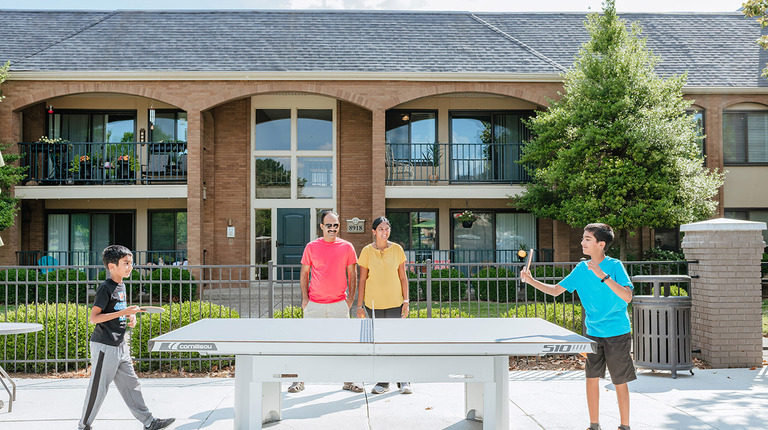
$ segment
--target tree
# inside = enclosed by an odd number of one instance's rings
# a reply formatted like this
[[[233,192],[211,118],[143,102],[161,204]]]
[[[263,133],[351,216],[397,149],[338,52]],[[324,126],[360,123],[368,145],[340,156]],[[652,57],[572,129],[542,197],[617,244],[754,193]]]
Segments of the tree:
[[[748,0],[743,5],[742,11],[745,17],[757,18],[757,22],[761,25],[761,28],[768,26],[768,0]],[[763,49],[768,49],[768,35],[761,35],[755,42]],[[762,76],[768,77],[768,67],[763,69]]]
[[[686,75],[669,77],[666,81],[655,74],[654,67],[660,61],[647,48],[638,25],[627,26],[616,14],[614,0],[607,0],[602,15],[590,14],[585,25],[592,39],[581,47],[577,60],[564,75],[564,94],[547,109],[526,122],[534,137],[525,147],[521,163],[528,165],[533,179],[522,196],[513,198],[512,205],[528,210],[538,217],[558,220],[579,228],[591,222],[604,222],[616,229],[621,258],[626,259],[628,235],[639,227],[670,227],[707,218],[713,214],[717,204],[713,198],[723,182],[723,174],[706,170],[696,140],[700,135],[692,117],[685,112],[692,102],[682,99],[682,89],[686,82]]]
[[[21,158],[20,154],[2,154],[5,165],[0,166],[0,231],[6,230],[14,225],[15,216],[19,209],[19,199],[11,196],[11,188],[23,178],[23,173],[27,168],[17,167],[11,164]],[[9,61],[0,67],[0,85],[8,78]],[[6,148],[10,145],[0,145],[0,155]],[[0,90],[0,103],[4,97]]]

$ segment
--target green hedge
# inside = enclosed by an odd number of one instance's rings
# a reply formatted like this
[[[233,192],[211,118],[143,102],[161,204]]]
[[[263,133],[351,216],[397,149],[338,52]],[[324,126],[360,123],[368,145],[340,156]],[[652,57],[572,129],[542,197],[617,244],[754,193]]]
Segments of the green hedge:
[[[197,295],[198,285],[189,270],[177,267],[154,269],[150,274],[151,284],[144,287],[154,300],[160,302],[175,302],[195,300],[199,297]]]
[[[303,318],[303,308],[300,306],[291,306],[289,305],[283,309],[274,311],[273,316],[275,318]]]
[[[81,369],[87,367],[89,360],[87,347],[92,329],[88,323],[90,309],[87,305],[69,304],[42,304],[22,305],[7,314],[0,314],[0,322],[24,322],[39,323],[43,325],[43,330],[35,333],[0,336],[0,360],[49,360],[80,359],[80,362],[60,363],[18,364],[10,363],[2,364],[8,372],[49,372]]]
[[[458,301],[467,297],[467,285],[461,273],[458,269],[445,269],[433,269],[431,274],[432,278],[431,286],[432,284],[431,299],[434,301]],[[422,301],[427,299],[426,277],[425,273],[420,275],[421,280],[416,280],[417,275],[412,272],[408,272],[409,282],[409,298],[414,301],[418,300]]]
[[[141,371],[156,370],[182,370],[187,371],[210,370],[218,360],[218,355],[215,361],[198,361],[199,353],[193,352],[167,353],[149,352],[147,343],[150,339],[205,318],[240,318],[239,314],[233,309],[208,302],[194,301],[168,304],[162,306],[166,311],[159,314],[141,314],[131,336],[131,348],[134,358],[138,360],[135,364],[136,369]],[[235,357],[221,357],[221,360],[229,360]],[[177,360],[186,358],[191,360]]]
[[[432,308],[432,318],[473,318],[473,316],[456,308],[443,307],[441,308]],[[427,309],[421,309],[417,311],[411,309],[408,318],[427,318]]]
[[[53,270],[46,273],[42,273],[35,269],[28,269],[21,268],[0,270],[0,304],[10,305],[32,303],[87,303],[88,276],[85,271],[73,269],[65,269]]]
[[[520,305],[515,308],[510,310],[506,315],[500,315],[503,317],[516,318],[514,317],[525,318],[529,318],[536,317],[541,318],[579,334],[582,334],[582,307],[579,305],[573,305],[569,303],[533,303],[526,305]]]
[[[501,268],[489,267],[479,271],[474,277],[472,284],[476,289],[478,300],[505,303],[509,303],[529,301],[541,301],[549,296],[529,285],[524,285],[525,294],[517,294],[517,269],[500,267]],[[570,269],[559,266],[551,266],[537,266],[533,270],[535,278],[545,283],[556,283],[569,274]],[[564,292],[562,296],[567,301],[572,300],[572,293]]]

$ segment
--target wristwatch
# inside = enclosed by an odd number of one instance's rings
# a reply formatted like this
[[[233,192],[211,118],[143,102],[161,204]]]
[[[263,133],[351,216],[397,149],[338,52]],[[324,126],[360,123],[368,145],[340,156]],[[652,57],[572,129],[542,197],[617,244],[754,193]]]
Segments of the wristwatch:
[[[403,302],[404,304],[408,304],[409,303],[409,299],[404,299]]]
[[[605,277],[602,278],[600,282],[602,283],[606,281],[606,280],[610,278],[610,275],[608,274],[606,274]]]

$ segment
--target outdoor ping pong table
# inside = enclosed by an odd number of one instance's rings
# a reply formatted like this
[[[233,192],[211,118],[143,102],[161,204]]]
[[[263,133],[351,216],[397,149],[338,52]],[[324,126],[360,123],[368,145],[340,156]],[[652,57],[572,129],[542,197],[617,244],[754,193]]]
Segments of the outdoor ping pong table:
[[[150,350],[155,352],[195,351],[205,355],[236,355],[235,390],[235,429],[260,429],[263,422],[281,420],[281,383],[294,381],[319,382],[364,381],[461,382],[465,384],[465,414],[468,419],[482,420],[484,429],[509,429],[509,388],[508,357],[512,355],[535,356],[593,352],[594,344],[588,339],[539,318],[459,319],[436,319],[260,319],[204,319],[150,340]]]

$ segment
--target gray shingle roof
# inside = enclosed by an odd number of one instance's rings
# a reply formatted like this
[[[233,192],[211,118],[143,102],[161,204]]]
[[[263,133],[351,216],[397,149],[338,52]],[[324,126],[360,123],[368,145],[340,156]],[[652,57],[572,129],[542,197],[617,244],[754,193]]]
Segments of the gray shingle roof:
[[[103,12],[41,11],[0,11],[0,21],[6,40],[0,44],[0,60],[12,60],[11,71],[96,71],[125,72],[199,71],[204,72],[328,72],[558,74],[571,65],[581,44],[587,40],[583,14],[428,12],[289,11],[125,11]],[[622,18],[642,24],[650,48],[663,59],[658,71],[662,76],[689,71],[689,86],[730,86],[747,87],[768,86],[760,74],[768,56],[754,42],[761,33],[758,23],[737,13],[717,14],[622,14]]]

